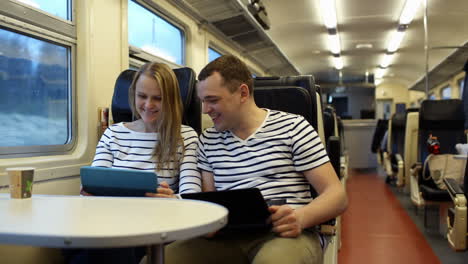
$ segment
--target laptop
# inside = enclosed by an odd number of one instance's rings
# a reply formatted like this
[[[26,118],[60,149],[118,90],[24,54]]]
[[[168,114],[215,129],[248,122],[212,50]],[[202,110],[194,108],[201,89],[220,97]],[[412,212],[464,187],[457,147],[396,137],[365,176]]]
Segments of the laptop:
[[[144,196],[148,192],[155,192],[158,186],[157,177],[154,171],[107,168],[100,167],[84,166],[80,170],[81,183],[84,191],[96,196],[136,196],[134,197]]]
[[[206,192],[181,194],[182,199],[190,199],[206,201],[221,205],[227,208],[229,212],[228,217],[228,223],[224,228],[220,230],[221,233],[236,232],[265,232],[270,231],[272,227],[268,220],[270,213],[268,210],[268,206],[263,197],[259,189],[254,188],[250,189],[241,189],[222,191]]]

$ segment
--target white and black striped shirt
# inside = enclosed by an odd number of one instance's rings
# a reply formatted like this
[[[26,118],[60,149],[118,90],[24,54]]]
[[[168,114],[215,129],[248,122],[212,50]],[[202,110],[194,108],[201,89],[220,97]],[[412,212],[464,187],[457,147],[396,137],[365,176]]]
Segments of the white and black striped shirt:
[[[285,199],[288,204],[292,206],[305,205],[311,201],[310,186],[302,172],[318,167],[330,161],[318,135],[310,124],[301,116],[274,110],[265,109],[269,112],[264,122],[251,136],[244,140],[239,138],[229,131],[218,132],[213,128],[206,129],[200,137],[198,155],[198,167],[203,170],[214,173],[215,186],[217,190],[224,190],[244,188],[259,188],[266,200],[279,199]]]
[[[159,133],[150,133],[136,132],[125,127],[123,123],[119,123],[111,126],[105,131],[98,144],[92,166],[142,170],[151,171],[155,171],[155,161],[152,156],[154,147],[159,137]],[[158,176],[158,182],[166,181],[174,192],[182,193],[201,192],[201,179],[199,171],[197,168],[197,159],[196,155],[198,143],[198,137],[195,131],[189,126],[182,125],[181,132],[184,143],[185,151],[180,168],[180,172],[174,174],[172,168],[165,168],[157,172]],[[181,154],[181,148],[179,148],[179,154]]]

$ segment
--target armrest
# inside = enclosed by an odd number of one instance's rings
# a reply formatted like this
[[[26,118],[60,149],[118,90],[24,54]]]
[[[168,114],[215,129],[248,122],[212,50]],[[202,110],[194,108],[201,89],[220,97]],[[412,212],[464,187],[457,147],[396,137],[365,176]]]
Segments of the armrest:
[[[321,234],[326,235],[330,235],[332,236],[336,234],[337,229],[336,222],[336,218],[335,218],[323,223],[318,226],[318,230]]]
[[[399,165],[401,164],[402,166],[404,163],[403,159],[401,155],[402,154],[397,154],[399,153],[395,154],[395,158],[397,162],[398,166]]]
[[[460,185],[455,179],[451,178],[444,178],[443,180],[446,186],[447,186],[447,190],[450,194],[451,196],[455,196],[458,194],[464,194],[463,190],[461,189]]]
[[[398,170],[397,175],[397,179],[396,183],[398,187],[402,187],[405,183],[404,174],[404,162],[402,157],[401,154],[398,153],[394,155],[397,163]]]
[[[411,167],[410,170],[410,174],[414,177],[418,178],[419,173],[422,169],[422,163],[420,162],[416,162],[418,163],[414,163]]]

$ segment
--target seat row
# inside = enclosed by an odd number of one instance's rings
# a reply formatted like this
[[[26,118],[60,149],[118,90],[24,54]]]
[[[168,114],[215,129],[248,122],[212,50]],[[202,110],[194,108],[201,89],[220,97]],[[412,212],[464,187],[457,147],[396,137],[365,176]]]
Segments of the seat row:
[[[424,100],[419,109],[409,109],[404,112],[395,113],[390,120],[379,120],[374,135],[372,149],[376,154],[380,165],[387,176],[388,182],[395,185],[405,193],[410,195],[411,200],[415,208],[424,208],[424,226],[427,227],[428,220],[427,211],[428,206],[438,206],[441,226],[441,231],[447,230],[446,235],[451,247],[456,250],[466,250],[467,229],[466,214],[466,176],[465,178],[465,192],[459,182],[452,180],[445,180],[448,187],[442,186],[439,173],[443,174],[446,166],[452,166],[447,162],[440,171],[429,168],[434,159],[435,155],[457,155],[456,144],[465,144],[467,139],[464,130],[464,110],[462,100],[456,99],[448,100]],[[466,155],[454,156],[466,160]],[[464,165],[461,170],[467,171]]]

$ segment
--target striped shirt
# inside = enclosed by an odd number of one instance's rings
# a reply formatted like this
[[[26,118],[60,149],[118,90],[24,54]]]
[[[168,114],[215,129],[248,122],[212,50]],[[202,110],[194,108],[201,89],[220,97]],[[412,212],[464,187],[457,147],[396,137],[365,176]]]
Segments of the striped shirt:
[[[154,147],[159,137],[159,133],[150,133],[136,132],[125,127],[123,123],[119,123],[113,125],[106,129],[97,146],[95,155],[92,166],[154,171],[156,166],[154,159],[152,156]],[[196,155],[198,143],[198,137],[195,131],[189,126],[182,125],[181,132],[184,142],[185,152],[180,167],[180,171],[176,173],[170,168],[164,168],[160,171],[156,172],[158,176],[158,182],[166,181],[174,192],[184,193],[197,192],[201,192],[201,177],[197,165],[197,159]],[[179,156],[183,150],[179,147]]]
[[[200,137],[198,152],[198,168],[214,174],[215,186],[217,190],[226,190],[244,188],[259,188],[266,200],[285,199],[288,204],[294,207],[307,204],[312,200],[309,183],[302,172],[318,167],[330,161],[318,135],[310,124],[301,116],[274,110],[266,109],[268,113],[262,125],[250,136],[244,140],[239,138],[229,131],[218,132],[213,128],[206,129]]]

